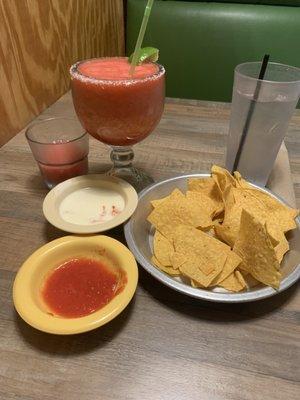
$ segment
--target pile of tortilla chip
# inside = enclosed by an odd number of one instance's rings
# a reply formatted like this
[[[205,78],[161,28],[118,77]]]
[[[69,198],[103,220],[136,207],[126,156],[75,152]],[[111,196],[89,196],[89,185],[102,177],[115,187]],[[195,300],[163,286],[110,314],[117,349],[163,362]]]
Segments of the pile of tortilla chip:
[[[239,173],[235,172],[233,176],[226,170],[217,166],[212,166],[210,178],[189,178],[188,183],[188,191],[184,194],[178,188],[166,197],[152,201],[153,210],[148,217],[148,221],[155,227],[152,262],[156,267],[170,275],[185,277],[193,287],[205,288],[220,287],[233,292],[239,292],[260,283],[273,287],[278,289],[281,279],[280,264],[284,255],[289,249],[289,244],[285,236],[286,232],[296,228],[295,217],[299,214],[298,210],[287,207],[266,193],[255,188],[244,180]]]

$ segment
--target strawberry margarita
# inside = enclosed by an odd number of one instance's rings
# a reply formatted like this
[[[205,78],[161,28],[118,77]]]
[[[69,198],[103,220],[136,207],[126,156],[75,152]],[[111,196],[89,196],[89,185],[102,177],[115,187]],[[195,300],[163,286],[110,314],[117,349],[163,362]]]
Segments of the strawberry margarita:
[[[127,58],[114,57],[85,60],[77,63],[71,67],[72,92],[75,109],[81,123],[90,134],[100,141],[113,146],[130,146],[140,141],[150,134],[158,123],[162,115],[164,102],[164,75],[165,71],[163,67],[154,63],[145,63],[135,67],[134,74],[130,75],[130,65]]]

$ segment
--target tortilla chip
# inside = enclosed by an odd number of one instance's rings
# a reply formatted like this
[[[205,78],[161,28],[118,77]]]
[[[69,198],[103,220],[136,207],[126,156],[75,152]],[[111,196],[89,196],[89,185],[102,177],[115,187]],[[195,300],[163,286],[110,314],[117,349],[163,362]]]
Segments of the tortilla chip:
[[[210,266],[214,268],[210,274],[206,275],[203,271],[203,269],[207,268],[206,259],[200,256],[190,259],[184,263],[179,267],[180,272],[184,275],[188,277],[198,283],[204,287],[208,287],[215,276],[220,273],[226,260],[226,255],[222,254],[219,258],[220,259]]]
[[[197,282],[192,279],[191,280],[191,286],[195,288],[204,288],[204,286]]]
[[[233,188],[231,191],[234,198],[234,203],[232,198],[227,203],[225,200],[225,213],[222,228],[216,229],[217,236],[230,245],[233,246],[240,228],[240,221],[243,208],[261,222],[262,224],[267,223],[268,231],[273,238],[280,241],[282,236],[282,233],[294,228],[297,227],[293,218],[297,210],[288,209],[280,203],[271,199],[269,204],[261,199],[263,198],[256,195],[257,192],[265,193],[257,190],[238,188]],[[266,195],[266,199],[271,196]]]
[[[235,227],[231,228],[232,227],[222,224],[224,225],[215,225],[214,227],[217,238],[219,239],[230,246],[231,247],[233,247],[234,243],[235,242],[238,230],[238,228],[235,229]]]
[[[153,247],[154,255],[161,265],[166,266],[171,266],[171,258],[174,252],[174,248],[171,242],[164,236],[158,231],[156,230],[155,234],[154,235]]]
[[[235,188],[232,186],[227,186],[224,191],[223,193],[224,209],[224,214],[233,208],[234,204],[236,203],[236,199],[234,194]]]
[[[208,196],[200,192],[192,191],[188,191],[187,190],[186,195],[187,200],[194,204],[194,207],[201,205],[205,211],[205,212],[211,219],[215,216],[216,212],[216,206],[215,202],[211,200]]]
[[[213,219],[213,229],[216,226],[220,225],[223,222],[224,216],[223,212],[222,214],[220,214],[217,218]]]
[[[217,286],[220,282],[224,281],[227,277],[233,273],[242,261],[240,257],[232,251],[230,252],[229,252],[223,269],[217,277],[211,282],[210,286]]]
[[[219,275],[223,268],[227,258],[230,248],[225,244],[210,236],[203,232],[192,227],[182,225],[175,228],[173,236],[173,243],[175,252],[180,254],[181,262],[186,256],[186,260],[182,263],[178,263],[180,271],[185,275],[206,287],[208,286],[215,277]]]
[[[165,198],[157,199],[150,201],[150,202],[153,207],[154,208],[155,208],[162,204],[167,197],[170,197],[168,196]]]
[[[215,230],[218,237],[219,238],[230,246],[233,247],[237,237],[239,231],[240,225],[241,214],[244,207],[244,205],[239,202],[233,204],[232,208],[225,208],[225,213],[224,217],[223,224],[219,226],[215,226]]]
[[[247,271],[239,270],[240,274],[241,273],[248,288],[250,288],[254,287],[258,285],[262,285],[260,284],[262,283],[257,280],[250,274]]]
[[[251,187],[246,190],[252,192],[252,194],[261,200],[269,210],[273,212],[273,211],[280,210],[285,211],[288,215],[289,218],[294,219],[299,215],[299,210],[287,206],[279,201],[270,194],[254,187]]]
[[[163,265],[157,260],[155,256],[152,256],[151,260],[152,264],[153,264],[161,270],[172,276],[178,276],[180,275],[180,271],[178,270],[176,270],[172,267],[167,267]]]
[[[231,213],[233,208],[233,211],[236,203],[233,192],[234,188],[231,186],[227,186],[223,194],[224,204],[225,209],[224,210],[224,215],[223,219],[222,224],[214,224],[215,231],[217,238],[228,244],[228,245],[232,247],[236,238],[239,227],[240,220],[237,217],[237,220],[232,222],[232,218],[231,215],[236,215]]]
[[[207,230],[203,230],[206,234],[214,238],[217,238],[215,231],[214,226],[213,227]]]
[[[215,265],[211,262],[206,262],[206,258],[201,256],[201,255],[193,253],[193,250],[190,248],[186,248],[188,249],[184,249],[184,251],[180,252],[175,252],[172,258],[172,265],[175,269],[179,268],[180,269],[185,263],[185,265],[184,269],[189,268],[188,266],[192,265],[196,267],[194,268],[199,268],[204,275],[209,275],[215,272]],[[188,276],[190,275],[186,274],[184,275]],[[193,268],[195,267],[190,267]]]
[[[237,270],[237,271],[232,272],[228,277],[221,282],[219,282],[219,285],[227,290],[234,292],[239,292],[245,289],[246,288],[246,284],[243,277],[241,273]]]
[[[188,251],[192,250],[193,254],[216,253],[224,253],[227,255],[230,251],[230,247],[209,235],[202,231],[191,226],[179,225],[174,230],[173,239],[173,243],[175,251],[183,253],[188,249]]]
[[[281,203],[270,195],[260,190],[254,188],[252,189],[247,189],[247,192],[251,192],[252,196],[258,199],[262,202],[265,209],[266,210],[268,226],[271,234],[277,239],[277,232],[288,232],[288,231],[296,228],[296,224],[295,219],[299,214],[299,210],[288,207]]]
[[[278,245],[280,241],[272,236],[273,235],[269,232],[268,225],[266,222],[266,227],[271,243],[274,248]],[[282,234],[281,232],[282,236],[284,236],[283,232]]]
[[[233,173],[236,183],[236,187],[248,188],[252,188],[252,187],[246,180],[242,178],[241,174],[237,171],[235,171],[234,174]]]
[[[267,285],[278,289],[281,275],[279,271],[280,265],[277,259],[276,254],[270,239],[265,225],[264,225],[252,215],[244,210],[242,212],[240,229],[233,250],[241,257],[242,261],[240,268],[247,271],[256,279],[266,285]]]
[[[174,269],[179,269],[182,264],[187,261],[188,255],[184,253],[182,253],[174,252],[171,258],[171,264]]]
[[[155,208],[162,204],[165,200],[170,198],[172,194],[172,197],[173,199],[177,197],[178,198],[182,197],[185,195],[177,188],[173,190],[171,194],[167,196],[160,199],[156,199],[151,201],[150,202],[154,209]]]
[[[244,278],[242,273],[238,270],[237,269],[234,273],[234,274],[236,278],[239,282],[242,288],[245,289],[247,286]]]
[[[277,238],[274,238],[270,232],[269,231],[270,229],[268,223],[267,221],[266,225],[267,231],[273,247],[274,247],[277,258],[280,264],[286,252],[289,251],[289,243],[287,239],[286,238],[284,233],[280,231],[276,231],[275,233]],[[274,230],[273,233],[274,235]]]
[[[214,191],[216,190],[216,185],[214,180],[210,177],[206,178],[189,178],[188,181],[188,190],[190,191],[194,191],[202,193],[208,196],[209,197],[214,197],[218,198],[218,191]]]
[[[202,206],[201,204],[195,204],[194,202],[190,202],[184,195],[172,192],[170,196],[164,200],[161,204],[154,208],[154,209],[148,217],[148,221],[154,225],[156,229],[166,237],[171,238],[175,227],[182,224],[194,227],[199,227],[204,229],[212,226],[212,221],[210,217]]]
[[[236,181],[230,173],[225,169],[216,165],[213,165],[211,169],[212,178],[213,178],[217,185],[221,193],[223,193],[227,187],[231,186],[235,187],[236,185]]]
[[[289,243],[285,236],[283,234],[282,239],[275,247],[275,250],[276,256],[279,262],[280,263],[281,263],[284,256],[289,250]]]
[[[214,217],[222,212],[224,208],[222,197],[218,187],[212,177],[207,178],[188,178],[188,191],[192,192],[196,192],[208,197],[213,205],[214,213]]]

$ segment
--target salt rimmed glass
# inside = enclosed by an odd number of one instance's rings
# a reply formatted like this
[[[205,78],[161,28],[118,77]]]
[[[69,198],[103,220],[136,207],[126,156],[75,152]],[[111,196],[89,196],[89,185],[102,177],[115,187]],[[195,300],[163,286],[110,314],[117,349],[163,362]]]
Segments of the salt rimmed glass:
[[[99,61],[123,62],[127,58],[114,57],[110,58],[91,59],[78,62],[70,68],[72,93],[75,110],[81,123],[88,133],[100,141],[112,147],[111,158],[113,166],[107,173],[127,180],[139,191],[154,181],[143,172],[135,168],[132,164],[134,156],[132,146],[147,137],[154,129],[160,120],[164,106],[165,70],[161,65],[155,64],[155,72],[142,77],[113,79],[102,79],[89,76],[80,71],[80,65],[88,62]]]

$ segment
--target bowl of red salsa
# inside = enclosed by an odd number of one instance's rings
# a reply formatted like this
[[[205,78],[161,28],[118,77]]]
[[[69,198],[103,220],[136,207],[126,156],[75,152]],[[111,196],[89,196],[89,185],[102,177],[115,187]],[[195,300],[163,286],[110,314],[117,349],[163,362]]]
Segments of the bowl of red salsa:
[[[135,259],[131,252],[121,243],[114,239],[104,235],[79,237],[67,236],[53,241],[43,246],[32,254],[24,263],[19,270],[15,279],[13,289],[13,298],[16,310],[23,319],[33,327],[45,332],[56,334],[74,334],[89,331],[107,323],[117,316],[129,303],[135,292],[138,279],[138,271]]]

